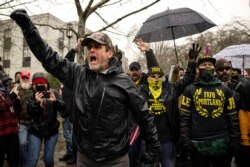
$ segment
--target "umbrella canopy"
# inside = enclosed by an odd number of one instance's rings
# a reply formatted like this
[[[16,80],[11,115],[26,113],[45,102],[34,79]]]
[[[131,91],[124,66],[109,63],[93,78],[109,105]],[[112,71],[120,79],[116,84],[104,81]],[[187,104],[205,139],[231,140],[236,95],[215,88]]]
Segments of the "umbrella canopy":
[[[229,61],[231,61],[233,69],[234,68],[239,68],[241,69],[250,68],[250,44],[241,44],[237,45],[232,45],[228,47],[225,48],[213,56],[214,58],[218,59],[223,58]]]
[[[175,44],[175,39],[176,39],[190,35],[200,33],[216,25],[213,22],[203,15],[189,8],[177,8],[179,9],[168,10],[151,16],[145,21],[140,29],[137,34],[135,38],[141,38],[143,41],[148,42],[155,42],[167,40],[174,40],[174,46]],[[175,45],[175,51],[177,57],[176,47]]]

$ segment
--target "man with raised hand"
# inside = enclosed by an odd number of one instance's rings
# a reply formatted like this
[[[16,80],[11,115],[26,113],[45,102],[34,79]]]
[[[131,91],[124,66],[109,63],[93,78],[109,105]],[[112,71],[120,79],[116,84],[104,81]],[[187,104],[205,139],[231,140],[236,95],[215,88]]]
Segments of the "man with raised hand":
[[[9,16],[19,25],[28,44],[35,57],[40,61],[45,69],[59,79],[66,86],[73,90],[74,110],[73,131],[76,141],[78,150],[77,157],[77,166],[92,167],[92,166],[107,167],[129,166],[128,153],[128,142],[129,138],[128,127],[129,112],[131,112],[139,125],[141,130],[145,135],[146,139],[148,159],[152,161],[158,156],[159,148],[159,143],[156,128],[154,122],[154,117],[148,112],[148,108],[144,99],[140,96],[136,87],[123,71],[121,66],[117,59],[113,55],[113,47],[112,42],[109,36],[102,32],[95,32],[83,40],[82,45],[87,47],[87,59],[88,65],[79,65],[62,58],[42,39],[37,29],[30,19],[25,10],[20,9],[15,11]]]

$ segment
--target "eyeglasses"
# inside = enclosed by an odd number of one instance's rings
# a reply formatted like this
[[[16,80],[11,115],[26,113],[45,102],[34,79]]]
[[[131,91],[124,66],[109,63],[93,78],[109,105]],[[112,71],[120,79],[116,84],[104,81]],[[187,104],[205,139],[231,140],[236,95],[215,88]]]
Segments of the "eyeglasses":
[[[225,70],[227,71],[231,69],[230,67],[226,67],[222,68],[219,68],[216,70],[221,72]]]

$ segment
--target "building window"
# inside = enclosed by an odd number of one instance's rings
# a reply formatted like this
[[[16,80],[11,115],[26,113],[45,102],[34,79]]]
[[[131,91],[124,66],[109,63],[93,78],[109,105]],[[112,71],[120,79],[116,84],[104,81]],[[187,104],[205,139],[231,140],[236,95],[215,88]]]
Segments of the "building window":
[[[3,68],[10,68],[10,51],[5,49],[4,48],[3,59]]]
[[[58,44],[59,52],[62,52],[64,47],[64,42],[63,38],[59,38],[58,40]]]
[[[27,43],[25,39],[23,39],[23,62],[22,63],[23,67],[30,67],[31,65],[31,52]]]
[[[4,36],[3,51],[3,68],[10,68],[10,59],[11,43],[11,30],[9,29],[5,30],[4,31]]]
[[[63,53],[64,45],[64,33],[65,32],[61,31],[59,32],[58,45],[59,52]]]

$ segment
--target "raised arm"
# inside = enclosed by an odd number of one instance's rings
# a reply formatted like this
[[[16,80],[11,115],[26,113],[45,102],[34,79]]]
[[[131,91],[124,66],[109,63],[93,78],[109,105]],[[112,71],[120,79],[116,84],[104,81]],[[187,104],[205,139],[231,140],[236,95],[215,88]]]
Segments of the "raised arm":
[[[149,43],[144,42],[142,39],[137,39],[134,41],[138,48],[141,52],[145,52],[147,63],[147,67],[148,69],[154,66],[159,66],[158,62],[157,61],[153,51],[150,47]]]

